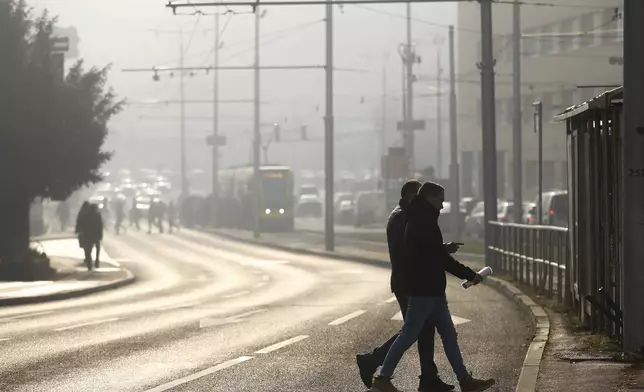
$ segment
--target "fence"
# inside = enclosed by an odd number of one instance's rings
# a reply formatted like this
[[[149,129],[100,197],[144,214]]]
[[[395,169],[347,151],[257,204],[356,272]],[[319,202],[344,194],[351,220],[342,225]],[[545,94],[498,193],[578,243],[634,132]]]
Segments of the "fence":
[[[603,332],[622,341],[622,268],[623,256],[621,248],[622,221],[624,212],[621,204],[622,196],[622,88],[607,92],[583,104],[570,108],[554,119],[566,122],[568,145],[568,228],[511,224],[490,222],[487,227],[494,232],[490,247],[495,257],[492,261],[497,268],[564,304],[576,313],[582,322],[596,332]]]

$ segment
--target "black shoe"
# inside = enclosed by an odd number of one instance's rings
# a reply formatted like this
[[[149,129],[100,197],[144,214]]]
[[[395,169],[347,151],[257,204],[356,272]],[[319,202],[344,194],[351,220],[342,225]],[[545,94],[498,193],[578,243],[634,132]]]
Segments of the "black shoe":
[[[356,361],[359,369],[360,377],[362,381],[367,388],[371,388],[372,386],[374,373],[375,373],[378,367],[378,364],[374,364],[372,354],[357,354],[356,357]]]
[[[433,378],[429,380],[421,376],[419,385],[418,392],[448,392],[454,390],[455,386],[444,382],[439,378]]]

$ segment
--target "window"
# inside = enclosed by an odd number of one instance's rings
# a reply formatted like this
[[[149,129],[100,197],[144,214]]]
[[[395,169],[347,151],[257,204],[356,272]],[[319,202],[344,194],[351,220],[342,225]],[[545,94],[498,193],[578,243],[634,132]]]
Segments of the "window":
[[[559,51],[564,52],[569,51],[573,49],[573,41],[574,37],[570,36],[563,36],[558,39],[559,43]],[[561,33],[568,34],[572,33],[574,30],[574,20],[569,18],[561,22],[560,29]]]
[[[579,43],[578,47],[586,47],[594,45],[595,35],[595,13],[589,13],[581,16],[580,25],[580,36],[578,37]]]
[[[538,39],[541,43],[541,48],[540,53],[545,54],[550,54],[554,53],[554,41],[558,38],[552,37],[553,31],[553,25],[547,25],[542,27],[541,32],[542,36]]]
[[[537,32],[537,30],[533,28],[534,29],[528,29],[522,34],[526,35],[522,40],[523,53],[530,56],[537,56],[539,53],[538,43],[538,39],[534,36]]]
[[[507,116],[506,120],[508,124],[513,124],[514,112],[514,99],[511,98],[507,100],[506,99],[505,103],[507,106],[506,114]]]

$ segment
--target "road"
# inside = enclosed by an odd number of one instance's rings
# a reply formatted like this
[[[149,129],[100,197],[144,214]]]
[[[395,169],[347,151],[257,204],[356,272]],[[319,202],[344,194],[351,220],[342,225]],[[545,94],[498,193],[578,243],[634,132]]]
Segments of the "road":
[[[365,390],[356,375],[354,353],[367,350],[388,338],[400,325],[399,311],[388,290],[389,270],[375,266],[294,254],[233,242],[193,230],[171,235],[132,233],[108,237],[104,247],[111,259],[131,269],[139,277],[135,284],[113,291],[70,300],[0,309],[0,390],[4,392],[21,391],[71,392],[76,391],[124,391],[149,392],[172,391],[296,391],[316,392]],[[456,279],[450,279],[448,293],[465,358],[475,375],[490,376],[498,379],[498,391],[513,391],[531,334],[530,321],[516,305],[489,287],[483,286],[464,291]],[[397,372],[397,383],[405,390],[415,390],[418,371],[416,349],[406,355]],[[454,381],[439,343],[437,361],[444,378]]]

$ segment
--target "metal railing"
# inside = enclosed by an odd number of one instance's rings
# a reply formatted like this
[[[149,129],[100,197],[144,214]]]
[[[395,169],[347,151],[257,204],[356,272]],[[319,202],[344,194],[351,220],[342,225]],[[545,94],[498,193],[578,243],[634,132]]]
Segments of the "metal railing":
[[[488,223],[488,229],[492,231],[492,237],[493,241],[490,248],[494,256],[490,263],[495,270],[507,274],[520,283],[529,285],[537,292],[568,306],[572,306],[570,280],[566,272],[570,269],[570,245],[568,229],[554,226],[531,225],[507,223],[493,221]]]

